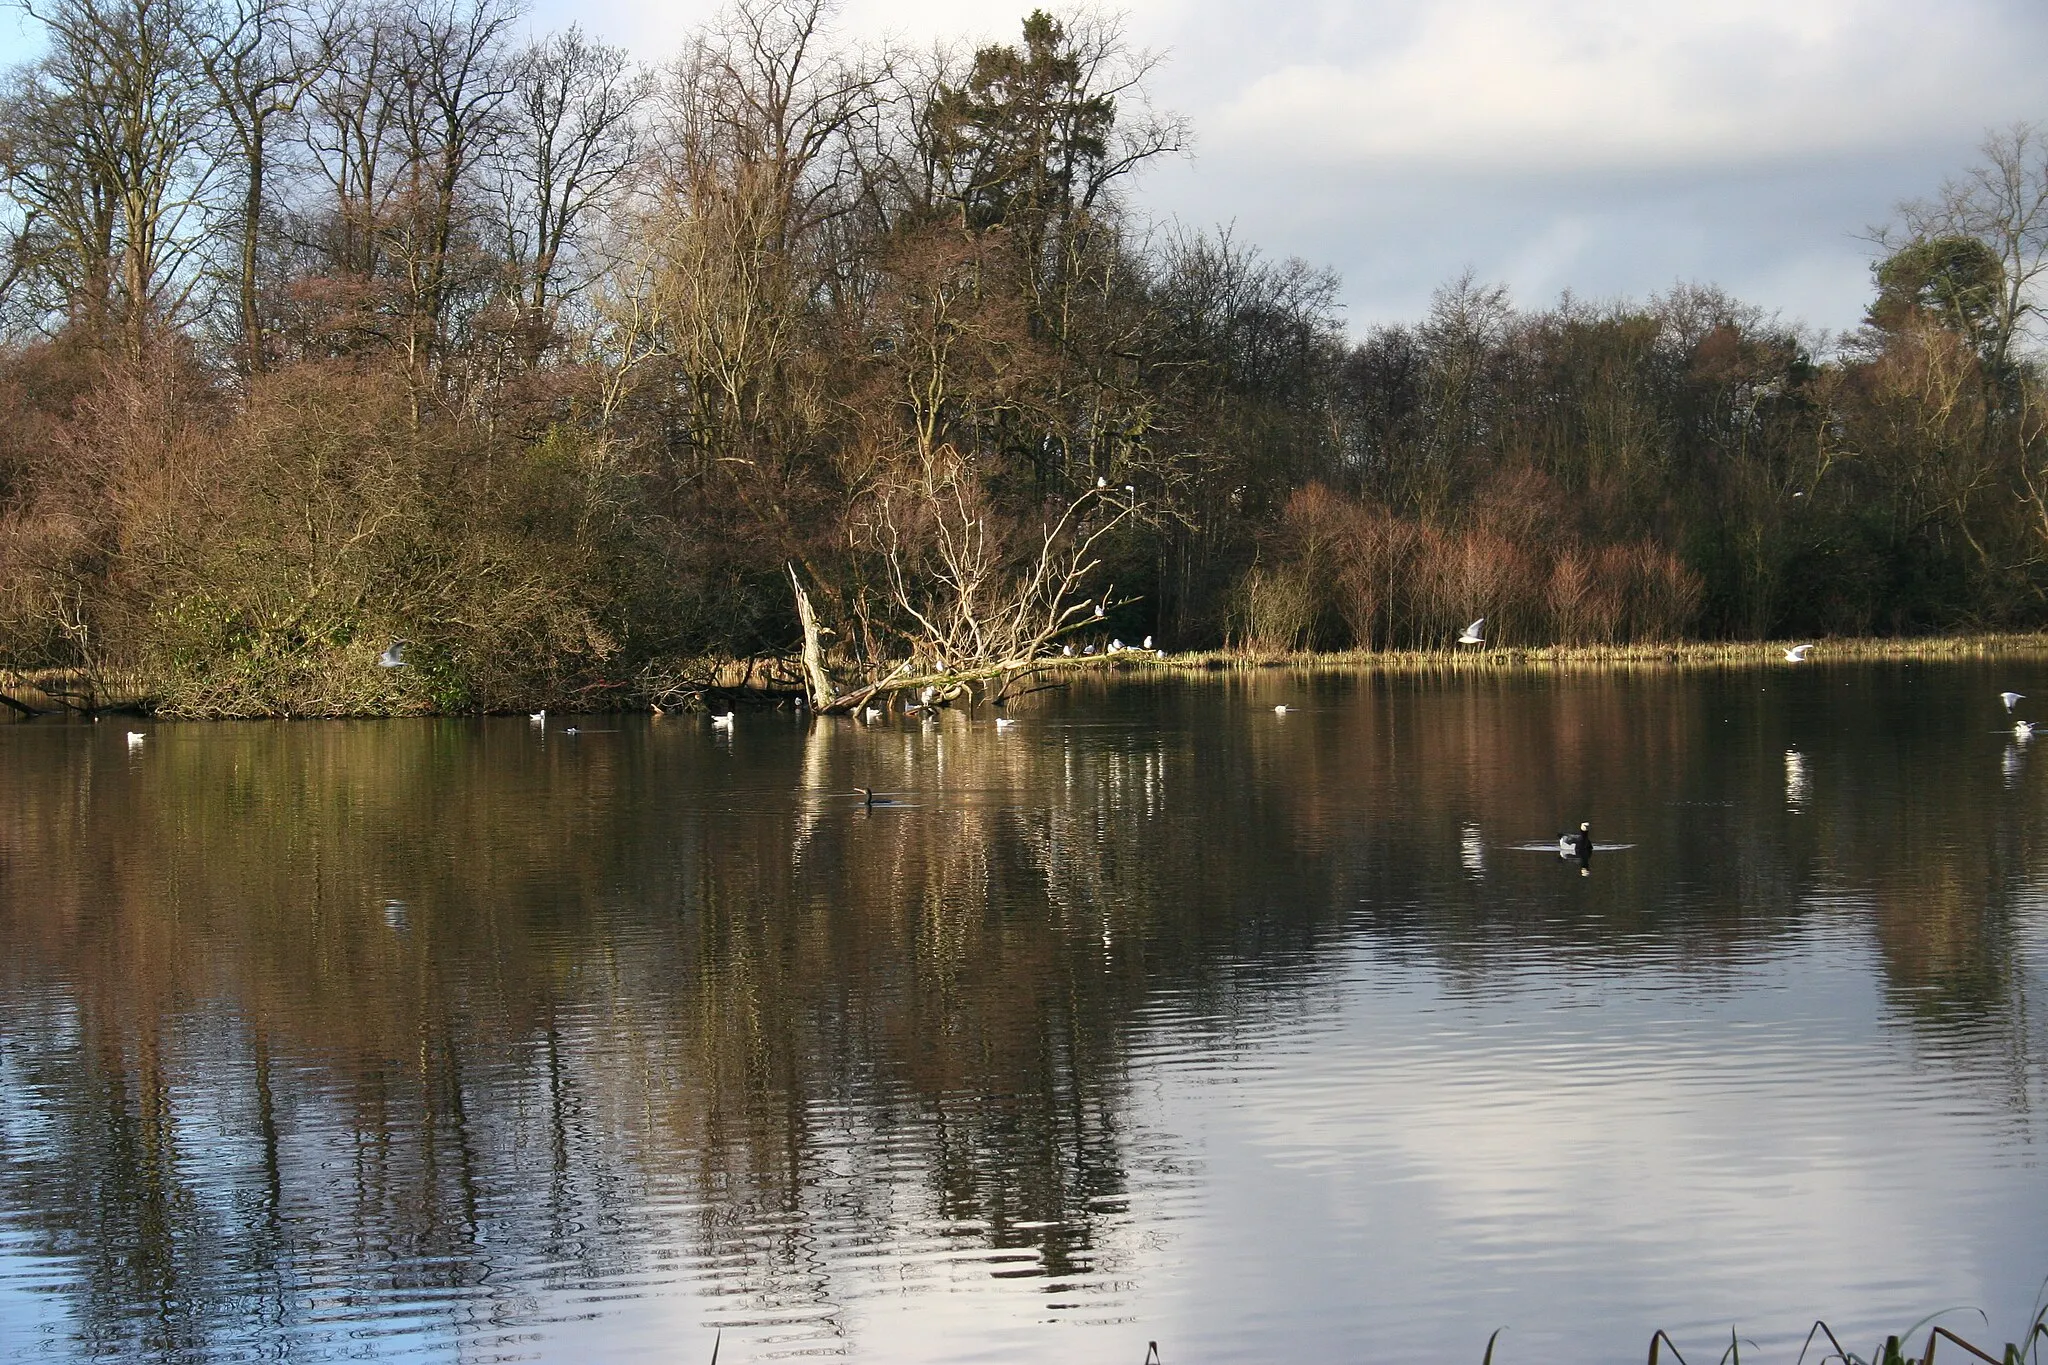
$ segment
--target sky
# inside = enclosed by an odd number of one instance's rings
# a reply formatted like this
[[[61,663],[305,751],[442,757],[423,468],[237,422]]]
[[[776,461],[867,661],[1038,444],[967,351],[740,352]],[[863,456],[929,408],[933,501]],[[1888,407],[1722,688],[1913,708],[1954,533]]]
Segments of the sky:
[[[1195,131],[1191,155],[1149,170],[1136,188],[1139,209],[1164,222],[1230,230],[1271,257],[1297,257],[1338,272],[1350,330],[1421,317],[1435,288],[1464,272],[1508,286],[1519,305],[1545,307],[1566,290],[1583,299],[1639,298],[1681,282],[1709,283],[1825,333],[1856,326],[1870,293],[1868,229],[1970,164],[1987,129],[2048,117],[2048,6],[2034,0],[1439,0],[1136,0],[1097,10],[1122,14],[1131,43],[1164,57],[1153,84],[1154,103],[1188,116]],[[834,21],[841,34],[862,41],[1014,41],[1030,0],[845,0]],[[667,59],[721,7],[715,0],[531,0],[528,21],[541,30],[573,23],[654,63]],[[18,60],[34,50],[19,9],[0,13],[0,59]]]

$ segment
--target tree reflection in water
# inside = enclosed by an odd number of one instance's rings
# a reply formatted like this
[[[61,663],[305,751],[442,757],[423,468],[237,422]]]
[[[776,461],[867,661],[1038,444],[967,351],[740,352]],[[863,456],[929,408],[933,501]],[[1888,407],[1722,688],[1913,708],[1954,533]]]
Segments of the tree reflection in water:
[[[634,721],[566,743],[519,720],[163,727],[141,761],[88,727],[19,727],[0,737],[0,934],[0,1135],[5,1215],[54,1270],[78,1351],[184,1359],[276,1353],[278,1342],[392,1330],[514,1343],[566,1292],[689,1282],[711,1320],[847,1332],[846,1306],[875,1278],[935,1282],[964,1248],[978,1268],[1113,1302],[1130,1239],[1158,1233],[1127,1206],[1134,1168],[1169,1174],[1195,1160],[1176,1135],[1136,1130],[1133,1047],[1224,1050],[1259,1015],[1327,1009],[1340,945],[1426,961],[1462,990],[1500,989],[1531,958],[1639,954],[1646,936],[1701,981],[1830,915],[1867,915],[1897,1018],[2026,1092],[2040,1027],[2026,1016],[2016,907],[2038,898],[2039,784],[2003,782],[1995,740],[1974,772],[1943,769],[1952,736],[1883,669],[1809,671],[1773,700],[1755,674],[1309,678],[1076,689],[1001,734],[956,712],[928,730],[762,717],[728,748],[688,721]],[[1639,846],[1567,881],[1550,859],[1495,853],[1473,874],[1461,830],[1495,846],[1547,838],[1581,817]],[[1787,808],[1783,754],[1798,748],[1807,790]],[[1278,694],[1314,701],[1273,725]],[[1899,799],[1935,781],[1940,801]],[[857,785],[896,796],[867,808]]]

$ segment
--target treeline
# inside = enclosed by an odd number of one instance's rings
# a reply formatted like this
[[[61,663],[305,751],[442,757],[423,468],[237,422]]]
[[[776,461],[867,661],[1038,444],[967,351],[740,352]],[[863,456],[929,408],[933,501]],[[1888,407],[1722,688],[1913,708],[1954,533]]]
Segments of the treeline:
[[[848,680],[968,671],[1118,636],[1188,646],[1435,645],[1479,614],[1503,643],[2031,626],[2048,616],[2038,374],[2027,338],[2047,222],[2040,140],[2025,127],[1993,139],[1977,172],[1906,212],[1882,249],[1868,327],[1839,347],[1707,289],[1529,314],[1471,279],[1445,287],[1425,321],[1346,338],[1331,275],[1232,239],[1146,224],[1131,193],[1136,171],[1183,148],[1187,129],[1145,98],[1153,61],[1103,17],[1031,13],[1017,40],[970,51],[871,51],[832,38],[823,0],[745,0],[658,69],[572,30],[524,40],[507,0],[56,0],[36,5],[49,53],[9,76],[0,110],[6,253],[0,288],[0,665],[138,674],[165,707],[199,713],[494,707],[688,692],[715,660],[789,655],[799,645],[796,587],[815,600],[826,666]],[[409,670],[374,666],[392,638],[411,641]]]

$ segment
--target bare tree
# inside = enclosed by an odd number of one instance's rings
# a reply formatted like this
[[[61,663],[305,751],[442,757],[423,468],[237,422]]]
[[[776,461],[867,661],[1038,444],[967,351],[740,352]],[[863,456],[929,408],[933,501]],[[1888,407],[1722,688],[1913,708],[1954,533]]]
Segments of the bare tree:
[[[550,326],[551,310],[586,287],[593,273],[575,265],[587,216],[621,186],[640,152],[640,115],[653,88],[649,76],[634,70],[624,49],[591,42],[574,26],[526,46],[513,60],[505,131],[499,165],[506,263],[512,275],[530,355],[538,355]]]
[[[1957,236],[1976,239],[1992,250],[2002,267],[2002,278],[1981,353],[1994,372],[2003,372],[2045,305],[2039,288],[2048,268],[2048,133],[2036,125],[2022,122],[1988,134],[1980,146],[1980,162],[1944,184],[1934,197],[1900,204],[1898,226],[1878,229],[1871,235],[1879,245],[1895,250],[1911,242]]]
[[[236,314],[245,368],[255,374],[266,365],[265,325],[259,306],[259,254],[262,226],[269,204],[279,125],[295,118],[307,93],[337,50],[335,26],[344,19],[339,10],[312,11],[293,0],[217,0],[208,10],[195,14],[192,40],[239,166],[241,195],[234,218]]]
[[[120,325],[128,351],[138,353],[156,324],[179,313],[195,281],[188,267],[199,245],[212,168],[199,151],[210,104],[189,39],[190,27],[183,0],[58,0],[27,9],[46,29],[51,51],[18,87],[11,111],[24,136],[10,139],[9,178],[13,196],[54,233],[74,320],[103,317]]]

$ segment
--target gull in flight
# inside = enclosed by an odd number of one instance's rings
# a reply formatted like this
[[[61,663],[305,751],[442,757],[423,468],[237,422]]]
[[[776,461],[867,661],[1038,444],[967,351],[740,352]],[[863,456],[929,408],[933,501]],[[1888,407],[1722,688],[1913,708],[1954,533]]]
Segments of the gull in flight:
[[[1805,662],[1814,645],[1809,643],[1794,646],[1784,651],[1784,660],[1789,663],[1798,663]]]
[[[377,662],[379,666],[388,669],[408,666],[403,656],[408,641],[395,639],[378,657]]]
[[[2024,694],[2010,691],[2006,691],[1999,694],[2001,700],[2008,713],[2012,711],[2017,701],[2024,699]]]
[[[2029,740],[2034,734],[2035,726],[2033,722],[2022,720],[2015,723],[2013,730],[2015,737],[2022,741]]]
[[[1461,645],[1479,645],[1484,643],[1481,630],[1485,617],[1475,620],[1466,626],[1456,641]]]

